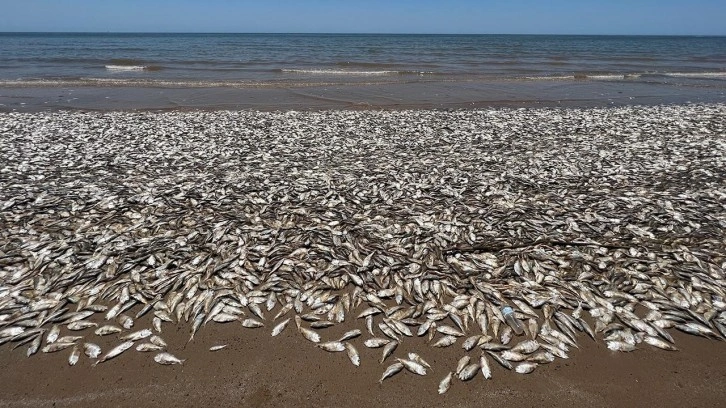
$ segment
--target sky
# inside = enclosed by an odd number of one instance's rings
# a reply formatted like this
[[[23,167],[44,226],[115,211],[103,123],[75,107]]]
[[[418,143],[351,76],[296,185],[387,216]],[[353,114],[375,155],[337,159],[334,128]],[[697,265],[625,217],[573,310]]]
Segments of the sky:
[[[141,32],[216,32],[355,33],[571,34],[714,35],[726,35],[726,0],[440,0],[256,0],[0,0],[0,31]]]

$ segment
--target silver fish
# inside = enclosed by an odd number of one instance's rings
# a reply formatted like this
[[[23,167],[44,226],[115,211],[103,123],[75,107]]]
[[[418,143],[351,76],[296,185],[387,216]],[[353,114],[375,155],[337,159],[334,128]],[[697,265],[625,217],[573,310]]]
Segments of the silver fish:
[[[96,365],[102,363],[115,357],[119,355],[133,346],[134,342],[132,341],[127,341],[120,344],[111,350],[93,364]]]
[[[158,354],[154,356],[154,361],[160,364],[165,365],[183,364],[184,360],[179,359],[170,353],[164,352]]]
[[[379,383],[381,383],[386,379],[400,372],[404,367],[404,365],[400,362],[396,362],[391,365],[384,370],[384,372],[379,380]]]
[[[440,381],[438,388],[438,392],[439,394],[443,394],[447,392],[450,388],[452,380],[453,374],[454,373],[450,372]]]

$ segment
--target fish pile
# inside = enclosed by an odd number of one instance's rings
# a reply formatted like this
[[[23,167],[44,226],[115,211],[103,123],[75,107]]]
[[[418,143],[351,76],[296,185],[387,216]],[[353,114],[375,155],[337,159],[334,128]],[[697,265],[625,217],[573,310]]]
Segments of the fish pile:
[[[106,112],[6,113],[0,118],[0,345],[27,346],[27,355],[70,350],[69,364],[76,365],[82,352],[99,365],[131,349],[152,353],[159,364],[182,364],[161,336],[167,325],[185,325],[191,340],[207,323],[234,324],[243,329],[266,328],[273,337],[292,330],[324,351],[346,353],[353,365],[361,365],[360,347],[381,348],[381,382],[401,372],[427,376],[432,367],[424,358],[399,346],[415,336],[425,339],[433,348],[461,347],[462,357],[447,368],[438,390],[446,393],[454,379],[492,378],[498,366],[526,374],[567,355],[585,335],[623,353],[647,346],[676,351],[672,330],[723,341],[726,335],[726,104],[582,109],[503,109],[434,111],[214,112]],[[326,338],[324,328],[344,323],[355,327],[339,338]],[[93,336],[117,336],[119,344],[103,353]],[[512,317],[501,312],[511,306]]]

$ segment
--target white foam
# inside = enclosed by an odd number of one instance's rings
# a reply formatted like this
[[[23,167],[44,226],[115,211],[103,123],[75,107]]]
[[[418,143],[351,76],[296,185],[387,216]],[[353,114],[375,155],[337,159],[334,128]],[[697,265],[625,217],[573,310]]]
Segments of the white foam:
[[[365,76],[388,75],[395,75],[401,73],[398,71],[387,70],[369,71],[338,70],[328,69],[282,69],[281,71],[285,73],[305,74],[322,75],[342,75]]]
[[[147,67],[145,66],[123,65],[105,65],[106,70],[117,71],[138,71],[147,69]]]
[[[726,78],[726,72],[703,72],[697,73],[677,72],[672,73],[664,73],[663,75],[671,77],[699,78]]]

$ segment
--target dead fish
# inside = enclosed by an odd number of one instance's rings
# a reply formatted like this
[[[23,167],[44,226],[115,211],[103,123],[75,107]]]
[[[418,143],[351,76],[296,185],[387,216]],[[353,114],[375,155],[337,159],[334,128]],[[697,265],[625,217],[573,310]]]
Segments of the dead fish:
[[[423,376],[427,374],[426,368],[420,364],[414,361],[399,358],[398,361],[409,371],[418,375]]]
[[[151,343],[161,347],[167,347],[167,343],[160,337],[156,335],[149,337],[149,340]]]
[[[74,343],[79,340],[83,338],[83,336],[62,336],[64,337],[59,337],[56,341],[56,342],[61,343]]]
[[[133,346],[134,342],[132,341],[126,341],[117,346],[111,350],[94,364],[95,365],[102,363],[115,357],[119,355]]]
[[[94,359],[98,358],[101,352],[101,348],[97,345],[93,343],[84,343],[84,352],[89,358]]]
[[[608,341],[607,344],[608,349],[615,351],[627,352],[631,352],[637,349],[635,346],[624,342],[618,341]]]
[[[551,353],[547,351],[541,351],[539,352],[528,356],[527,361],[528,361],[540,364],[547,364],[552,362],[555,360],[555,356]]]
[[[430,364],[424,360],[421,356],[416,353],[412,352],[408,352],[408,359],[417,363],[420,364],[428,369],[432,368]]]
[[[38,335],[31,343],[27,350],[26,355],[28,357],[35,354],[39,349],[41,345],[42,341],[42,336]]]
[[[317,347],[329,352],[341,352],[345,350],[345,347],[343,343],[338,341],[330,341],[323,343],[317,344]]]
[[[438,388],[438,392],[439,394],[443,394],[447,392],[450,388],[452,380],[453,374],[454,373],[450,372],[440,381]]]
[[[310,327],[314,329],[322,329],[334,326],[336,324],[330,321],[324,321],[322,320],[320,321],[311,322]]]
[[[14,327],[10,327],[0,330],[0,338],[7,337],[13,337],[21,334],[25,332],[25,328],[16,326],[12,326]]]
[[[441,338],[432,345],[434,347],[441,347],[439,348],[447,347],[452,345],[457,341],[457,337],[450,335],[448,335]]]
[[[212,320],[215,322],[220,323],[227,323],[231,322],[238,321],[240,317],[232,314],[222,312],[217,314],[213,316]]]
[[[152,343],[142,343],[138,345],[137,345],[135,349],[140,352],[144,352],[159,351],[164,349],[164,347],[159,346]]]
[[[46,342],[47,344],[54,343],[58,338],[60,334],[60,327],[57,325],[53,325],[48,334],[46,338]]]
[[[106,325],[100,327],[94,331],[95,334],[99,336],[104,336],[117,333],[119,333],[123,330],[119,327],[110,325]]]
[[[312,330],[308,329],[304,327],[300,327],[300,332],[303,336],[305,338],[310,341],[314,343],[316,343],[320,342],[320,338],[319,334]]]
[[[134,320],[130,317],[127,315],[121,315],[118,317],[118,321],[124,329],[130,329],[134,324]]]
[[[257,328],[262,327],[265,325],[263,323],[255,319],[251,318],[247,318],[242,322],[242,326],[248,328]]]
[[[514,370],[518,373],[522,374],[526,374],[530,373],[534,371],[538,365],[537,363],[528,362],[524,362],[517,365]]]
[[[362,334],[361,330],[357,329],[354,329],[344,333],[338,341],[342,341],[341,342],[349,340],[357,337],[361,335]]]
[[[396,362],[386,368],[379,381],[379,383],[381,383],[386,379],[400,372],[404,367],[404,365],[400,362]]]
[[[512,348],[511,351],[526,354],[530,354],[539,349],[540,345],[536,340],[526,340],[519,343]]]
[[[77,347],[78,346],[74,346],[72,351],[69,357],[68,362],[70,366],[74,366],[78,361],[80,357],[80,352]]]
[[[121,340],[136,341],[149,337],[154,333],[150,330],[148,329],[144,329],[139,331],[131,333],[128,334],[120,337]]]
[[[59,351],[70,347],[75,345],[75,343],[71,342],[53,342],[55,343],[48,344],[40,350],[44,353],[50,353]]]
[[[67,326],[68,329],[73,331],[77,331],[84,330],[91,327],[97,327],[98,325],[97,323],[84,321],[77,321],[69,324]]]
[[[179,359],[173,355],[167,352],[163,352],[154,356],[154,361],[160,364],[165,365],[183,364],[184,360]]]
[[[287,326],[291,320],[290,318],[289,318],[285,320],[276,325],[273,329],[271,334],[274,338],[274,336],[278,336]]]
[[[474,378],[479,370],[479,368],[480,368],[478,363],[473,363],[464,367],[458,375],[458,378],[462,381],[468,381]]]
[[[476,335],[469,337],[463,342],[462,347],[462,348],[467,351],[471,350],[479,344],[479,342],[483,336],[481,335]]]
[[[673,351],[678,351],[678,348],[664,341],[659,338],[650,336],[645,336],[643,339],[644,342],[650,345],[664,350]]]
[[[394,340],[388,343],[384,346],[380,363],[383,363],[394,351],[397,347],[399,343],[398,341]]]
[[[347,342],[345,344],[345,348],[348,356],[353,365],[358,366],[360,365],[360,357],[358,352],[356,348],[351,344]]]
[[[491,367],[487,358],[486,359],[486,355],[482,352],[479,363],[480,363],[481,370],[483,375],[485,379],[490,379],[492,378],[492,374]]]
[[[443,334],[457,337],[461,337],[464,336],[463,332],[450,326],[445,325],[441,325],[436,328],[438,332]]]
[[[523,361],[527,359],[527,356],[521,353],[516,352],[511,350],[505,350],[500,353],[500,355],[503,359],[514,362],[519,362]]]
[[[471,358],[470,356],[466,355],[462,357],[461,357],[454,372],[457,376],[458,376],[461,371],[468,365],[470,364]]]
[[[378,348],[383,346],[391,342],[391,340],[382,338],[372,338],[364,341],[364,345],[369,348]]]
[[[499,355],[491,351],[487,351],[488,354],[498,363],[505,368],[506,368],[512,371],[513,367],[509,361],[500,357]]]
[[[227,347],[228,345],[224,344],[226,345],[219,345],[213,346],[209,348],[209,351],[213,351],[212,352],[221,350]]]

